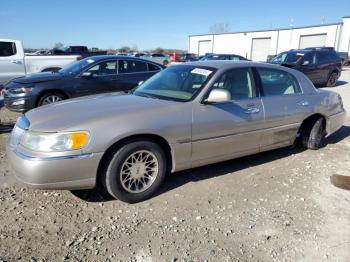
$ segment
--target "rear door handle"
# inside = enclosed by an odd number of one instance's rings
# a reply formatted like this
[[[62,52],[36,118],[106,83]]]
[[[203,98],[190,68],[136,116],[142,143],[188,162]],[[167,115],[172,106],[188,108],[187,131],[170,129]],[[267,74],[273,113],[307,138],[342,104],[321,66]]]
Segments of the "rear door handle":
[[[297,102],[298,105],[303,106],[308,106],[309,104],[309,102],[304,100]]]
[[[249,107],[251,108],[247,108],[245,111],[246,114],[253,114],[261,112],[260,111],[260,109],[255,107]]]

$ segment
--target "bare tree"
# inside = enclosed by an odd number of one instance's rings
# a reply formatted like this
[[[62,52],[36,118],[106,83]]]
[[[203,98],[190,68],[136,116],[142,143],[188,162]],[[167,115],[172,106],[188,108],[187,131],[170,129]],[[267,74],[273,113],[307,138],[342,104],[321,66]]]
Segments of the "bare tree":
[[[230,27],[228,23],[217,23],[215,24],[214,24],[210,27],[209,32],[213,34],[226,33],[230,31]]]
[[[54,44],[53,48],[55,49],[59,49],[65,46],[64,45],[64,44],[60,42],[58,42]]]

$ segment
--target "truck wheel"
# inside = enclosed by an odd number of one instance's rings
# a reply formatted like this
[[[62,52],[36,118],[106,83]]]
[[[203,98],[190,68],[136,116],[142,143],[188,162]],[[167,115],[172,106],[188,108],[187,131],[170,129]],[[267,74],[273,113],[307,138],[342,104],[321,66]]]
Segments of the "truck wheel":
[[[166,159],[163,149],[157,144],[150,141],[139,141],[135,140],[127,143],[120,147],[109,155],[102,170],[102,182],[111,196],[122,201],[129,203],[136,203],[147,199],[155,193],[161,185],[165,178],[166,172]]]
[[[332,72],[328,79],[327,83],[326,84],[327,87],[334,87],[336,84],[338,77],[338,73],[336,72]]]
[[[50,104],[61,101],[65,99],[66,99],[66,97],[60,93],[56,92],[51,92],[53,93],[49,93],[45,94],[39,99],[38,106],[42,106],[45,105]]]
[[[302,140],[302,144],[304,148],[316,150],[320,148],[322,144],[322,138],[323,140],[325,134],[324,125],[324,119],[321,117],[317,119],[317,120],[306,125],[302,131],[301,136]]]

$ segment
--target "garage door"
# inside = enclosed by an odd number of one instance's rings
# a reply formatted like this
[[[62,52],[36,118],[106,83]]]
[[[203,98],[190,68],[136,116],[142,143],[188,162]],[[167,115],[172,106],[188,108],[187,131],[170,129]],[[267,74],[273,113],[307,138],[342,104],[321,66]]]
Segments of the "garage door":
[[[251,60],[256,61],[266,61],[270,51],[271,42],[271,38],[253,38],[252,40],[251,59]]]
[[[199,56],[204,55],[208,53],[212,53],[212,45],[210,40],[205,40],[207,41],[199,41],[198,46],[198,54]]]
[[[318,47],[325,46],[327,34],[318,34],[316,35],[306,35],[300,36],[299,48],[301,49],[309,47]]]

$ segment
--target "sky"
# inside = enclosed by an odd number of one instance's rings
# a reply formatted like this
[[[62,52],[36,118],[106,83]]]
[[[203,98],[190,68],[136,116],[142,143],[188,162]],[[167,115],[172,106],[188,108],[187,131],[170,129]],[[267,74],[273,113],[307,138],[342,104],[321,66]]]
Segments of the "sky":
[[[247,31],[289,27],[292,19],[295,27],[319,24],[341,22],[342,16],[350,16],[350,0],[338,0],[334,1],[324,0],[296,0],[290,1],[280,0],[172,0],[58,0],[0,0],[0,38],[6,38],[22,40],[25,48],[52,48],[56,42],[61,42],[65,45],[85,45],[89,47],[97,47],[101,49],[114,48],[125,46],[136,47],[140,50],[153,49],[158,47],[182,49],[186,50],[188,46],[188,35],[210,33],[210,28],[216,24],[227,24],[230,31]]]

